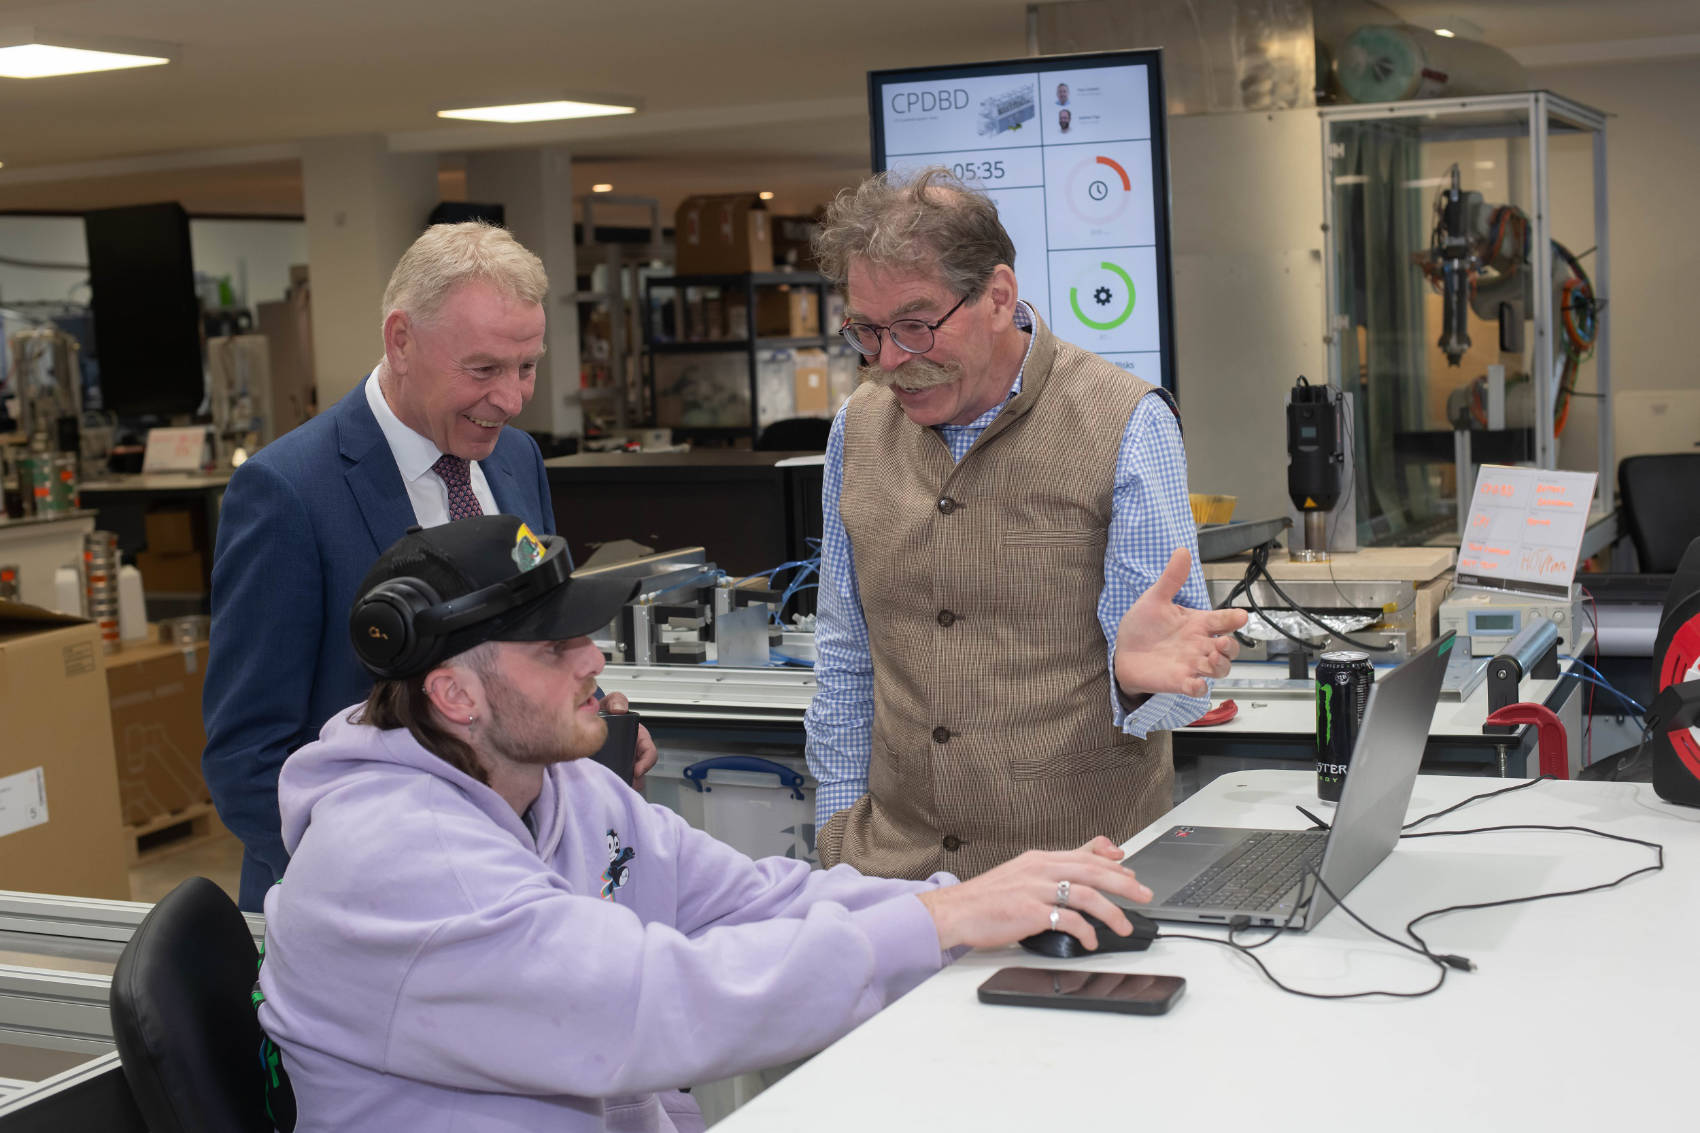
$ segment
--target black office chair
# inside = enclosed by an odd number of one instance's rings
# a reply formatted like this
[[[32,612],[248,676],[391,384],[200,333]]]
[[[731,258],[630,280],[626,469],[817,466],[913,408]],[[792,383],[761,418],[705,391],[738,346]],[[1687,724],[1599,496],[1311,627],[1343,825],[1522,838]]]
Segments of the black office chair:
[[[259,1028],[253,996],[259,960],[247,923],[229,897],[210,880],[197,877],[181,883],[146,915],[119,958],[111,984],[110,1007],[114,1034],[126,1080],[152,1133],[287,1133],[295,1124],[294,1098],[277,1052]]]
[[[825,452],[833,421],[829,418],[811,417],[794,417],[773,422],[763,429],[752,447],[757,451]]]
[[[1637,553],[1641,573],[1674,574],[1688,545],[1700,535],[1700,453],[1638,455],[1619,462],[1618,475],[1622,510],[1628,533]]]

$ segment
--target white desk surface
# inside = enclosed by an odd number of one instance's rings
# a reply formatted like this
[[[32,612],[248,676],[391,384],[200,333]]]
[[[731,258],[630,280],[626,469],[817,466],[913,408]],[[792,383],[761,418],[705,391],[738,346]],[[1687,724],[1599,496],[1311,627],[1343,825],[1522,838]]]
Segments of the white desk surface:
[[[82,491],[98,493],[109,492],[148,492],[200,490],[228,485],[230,473],[201,474],[191,473],[147,473],[143,474],[130,474],[118,477],[85,482],[81,486]]]
[[[0,536],[10,532],[31,532],[44,526],[80,519],[93,519],[97,514],[96,509],[77,509],[56,514],[34,515],[22,518],[0,518]]]
[[[1436,918],[1418,929],[1436,950],[1470,956],[1477,972],[1450,972],[1443,988],[1423,999],[1323,1001],[1289,996],[1270,985],[1248,961],[1221,945],[1159,938],[1148,951],[1066,961],[1043,959],[1018,948],[977,952],[947,968],[717,1125],[725,1133],[865,1133],[917,1129],[1069,1133],[1074,1130],[1224,1129],[1244,1125],[1262,1130],[1656,1130],[1692,1127],[1700,979],[1692,954],[1700,919],[1700,811],[1664,804],[1646,784],[1543,782],[1521,793],[1480,803],[1427,826],[1450,830],[1518,822],[1585,825],[1664,843],[1666,869],[1606,892]],[[1405,841],[1346,900],[1354,911],[1395,936],[1412,916],[1432,908],[1606,882],[1652,861],[1651,849],[1576,834],[1511,832]],[[975,988],[996,970],[1013,964],[1181,975],[1189,986],[1170,1014],[1154,1017],[982,1005]],[[1421,989],[1434,980],[1434,966],[1371,936],[1336,909],[1312,932],[1280,939],[1257,953],[1284,981],[1310,990]],[[1138,846],[1175,823],[1303,827],[1293,803],[1315,806],[1314,775],[1289,770],[1224,775],[1128,844]],[[1480,778],[1421,775],[1409,815],[1427,814],[1484,788]],[[1225,935],[1222,929],[1172,925],[1167,930]]]

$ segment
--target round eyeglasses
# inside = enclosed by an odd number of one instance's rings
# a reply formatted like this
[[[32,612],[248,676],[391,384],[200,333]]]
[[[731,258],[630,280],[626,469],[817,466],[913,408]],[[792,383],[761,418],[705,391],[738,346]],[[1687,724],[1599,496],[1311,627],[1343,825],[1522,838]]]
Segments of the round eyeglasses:
[[[968,301],[965,295],[937,321],[929,323],[919,319],[900,319],[884,326],[860,322],[846,322],[841,329],[841,334],[852,347],[864,356],[876,357],[882,349],[882,334],[889,332],[893,341],[900,349],[912,354],[925,354],[935,346],[935,331]]]

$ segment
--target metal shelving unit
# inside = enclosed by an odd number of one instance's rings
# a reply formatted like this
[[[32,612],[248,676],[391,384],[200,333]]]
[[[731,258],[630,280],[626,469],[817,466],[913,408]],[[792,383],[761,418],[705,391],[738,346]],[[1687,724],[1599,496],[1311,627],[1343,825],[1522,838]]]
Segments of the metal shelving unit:
[[[703,440],[733,440],[747,435],[753,440],[761,428],[761,404],[758,383],[758,356],[764,351],[782,349],[819,349],[826,353],[837,338],[825,325],[829,281],[817,274],[806,272],[763,272],[759,273],[678,275],[645,280],[646,384],[650,404],[656,407],[656,424],[669,424],[675,434]],[[747,425],[662,423],[655,383],[655,358],[670,355],[707,355],[744,353],[747,364],[749,419]],[[814,293],[821,333],[807,336],[757,336],[757,294],[763,288],[806,288]],[[722,303],[728,295],[742,298],[744,305],[744,337],[733,339],[679,339],[686,326],[687,291],[719,291]],[[673,312],[673,334],[668,335],[657,325],[659,313],[670,306]],[[671,300],[657,297],[657,292],[672,292]]]
[[[664,238],[658,201],[653,198],[594,194],[578,198],[582,209],[581,238],[577,248],[579,273],[594,278],[598,268],[602,274],[602,287],[576,291],[571,299],[585,308],[604,307],[608,310],[609,333],[606,358],[581,358],[581,366],[587,362],[606,367],[609,383],[582,388],[579,395],[586,404],[587,426],[594,408],[611,407],[611,422],[616,432],[641,421],[644,416],[640,393],[648,369],[637,343],[628,340],[630,307],[637,301],[646,272],[672,260],[673,248]],[[598,213],[613,208],[647,213],[648,243],[621,242],[597,239],[601,230]],[[584,336],[583,321],[586,312],[581,309],[581,342]]]

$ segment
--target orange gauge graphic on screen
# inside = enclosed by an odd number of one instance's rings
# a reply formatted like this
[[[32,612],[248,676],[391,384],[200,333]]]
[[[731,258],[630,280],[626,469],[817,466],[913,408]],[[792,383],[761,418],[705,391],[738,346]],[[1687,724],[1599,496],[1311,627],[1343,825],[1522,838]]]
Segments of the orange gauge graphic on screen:
[[[1126,168],[1112,157],[1096,155],[1079,161],[1070,172],[1064,196],[1068,208],[1082,221],[1095,227],[1112,225],[1125,213],[1132,198],[1132,183]]]

